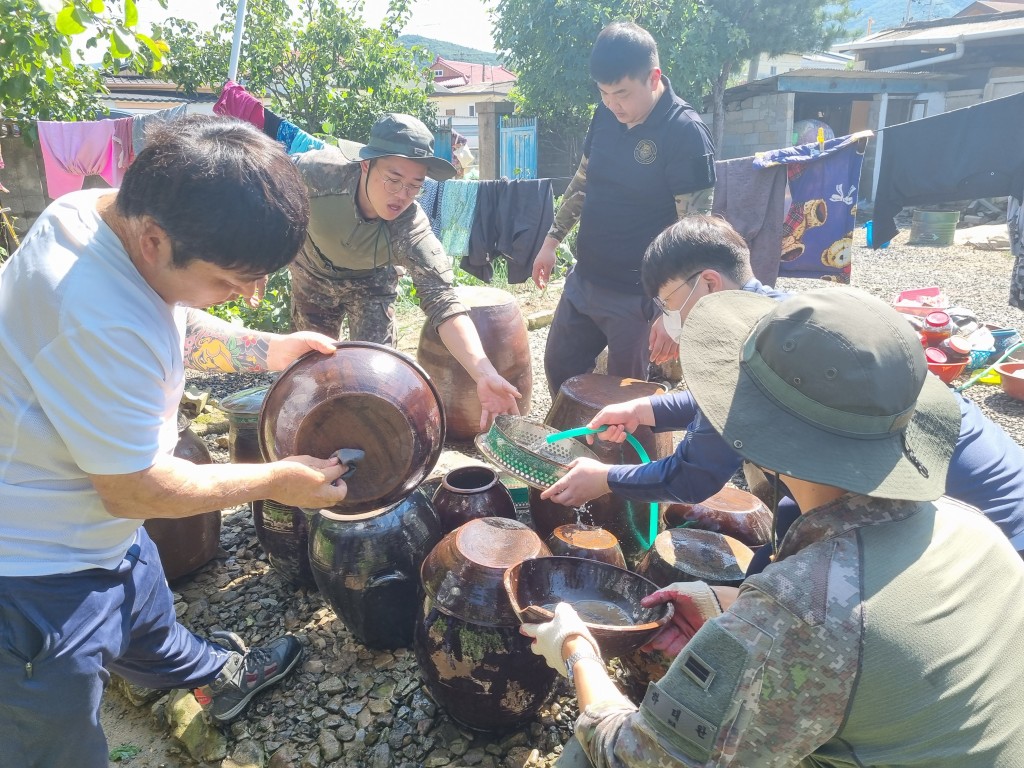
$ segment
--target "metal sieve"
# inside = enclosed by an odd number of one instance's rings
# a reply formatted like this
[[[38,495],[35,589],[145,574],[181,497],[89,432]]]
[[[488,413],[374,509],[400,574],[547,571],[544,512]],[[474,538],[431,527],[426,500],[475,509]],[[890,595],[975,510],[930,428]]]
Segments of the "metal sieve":
[[[517,416],[499,415],[487,432],[479,435],[475,439],[476,446],[489,462],[511,474],[534,488],[545,490],[566,474],[568,465],[575,459],[584,457],[598,460],[595,454],[579,441],[571,439],[548,443],[547,438],[551,435],[557,435],[558,431],[545,425],[532,422]]]

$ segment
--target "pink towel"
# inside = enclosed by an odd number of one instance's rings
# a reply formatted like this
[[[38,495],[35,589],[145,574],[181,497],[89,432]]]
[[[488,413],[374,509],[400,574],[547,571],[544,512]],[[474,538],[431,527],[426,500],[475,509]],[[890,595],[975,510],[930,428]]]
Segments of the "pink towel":
[[[113,187],[119,186],[125,170],[133,159],[132,144],[132,117],[114,120],[86,121],[73,123],[38,121],[41,153],[43,157],[48,196],[53,199],[82,188],[86,176],[99,175]]]
[[[225,84],[221,95],[213,108],[214,112],[219,115],[235,117],[247,121],[261,130],[264,128],[265,120],[264,105],[241,86],[229,79]]]

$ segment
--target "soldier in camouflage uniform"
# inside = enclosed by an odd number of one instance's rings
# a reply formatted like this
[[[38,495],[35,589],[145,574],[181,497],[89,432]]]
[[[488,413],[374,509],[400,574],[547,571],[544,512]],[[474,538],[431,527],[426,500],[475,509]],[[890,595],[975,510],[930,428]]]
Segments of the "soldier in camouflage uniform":
[[[1024,614],[1014,608],[1024,587],[1024,565],[996,527],[974,509],[940,496],[959,429],[959,409],[949,390],[927,370],[919,342],[909,325],[884,303],[852,288],[809,291],[782,302],[745,292],[720,292],[699,301],[684,326],[681,348],[701,352],[683,356],[684,374],[700,407],[725,440],[749,461],[783,477],[804,512],[783,538],[776,562],[746,581],[724,612],[706,583],[675,584],[645,599],[647,606],[672,601],[677,615],[652,645],[677,656],[665,677],[651,684],[639,708],[624,699],[611,682],[584,625],[569,605],[561,604],[552,623],[522,627],[537,639],[535,650],[574,675],[582,713],[559,766],[928,766],[932,768],[1007,768],[1022,765],[1024,734],[1019,687],[1024,675]]]
[[[400,268],[413,280],[421,308],[453,356],[460,362],[477,384],[483,421],[498,413],[518,414],[516,389],[499,375],[485,354],[474,324],[452,288],[453,271],[450,259],[431,230],[429,220],[415,201],[427,174],[442,181],[452,177],[456,169],[447,161],[433,156],[433,135],[422,122],[408,115],[387,114],[374,124],[367,146],[351,142],[295,155],[293,159],[304,178],[310,195],[311,219],[305,244],[292,265],[292,323],[298,330],[315,330],[338,339],[344,318],[348,319],[350,339],[395,345],[394,309]]]

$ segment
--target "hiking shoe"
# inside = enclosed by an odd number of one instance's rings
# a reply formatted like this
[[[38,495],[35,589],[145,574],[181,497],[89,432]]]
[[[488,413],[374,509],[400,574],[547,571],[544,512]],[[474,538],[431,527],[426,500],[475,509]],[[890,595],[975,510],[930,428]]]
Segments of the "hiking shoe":
[[[236,634],[228,632],[213,632],[212,637],[227,640],[227,646],[234,651],[219,675],[213,682],[194,690],[195,698],[213,720],[223,723],[228,722],[243,712],[256,694],[278,682],[295,667],[302,655],[301,643],[292,636],[284,636],[258,648],[248,649]]]

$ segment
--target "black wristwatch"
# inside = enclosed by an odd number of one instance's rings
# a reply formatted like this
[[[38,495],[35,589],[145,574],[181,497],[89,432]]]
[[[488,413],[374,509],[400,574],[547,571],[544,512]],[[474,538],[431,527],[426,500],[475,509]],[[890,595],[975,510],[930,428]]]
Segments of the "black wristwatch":
[[[592,658],[602,662],[601,657],[591,648],[586,648],[575,651],[571,654],[565,660],[567,675],[569,682],[574,684],[574,675],[573,670],[576,663],[585,658]]]

